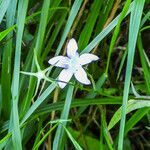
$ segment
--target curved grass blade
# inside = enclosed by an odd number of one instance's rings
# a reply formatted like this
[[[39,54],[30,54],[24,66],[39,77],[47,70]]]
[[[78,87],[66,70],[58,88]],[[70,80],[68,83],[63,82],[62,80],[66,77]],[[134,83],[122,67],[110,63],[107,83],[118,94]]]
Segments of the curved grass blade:
[[[136,111],[132,116],[127,122],[125,128],[125,136],[135,125],[135,124],[139,122],[145,115],[146,114],[150,111],[150,108],[144,107],[146,108],[142,108]]]
[[[72,142],[74,146],[77,150],[83,150],[73,137],[67,128],[62,124],[62,125],[68,136]]]
[[[82,107],[92,105],[108,105],[121,104],[122,97],[116,97],[112,98],[99,98],[101,99],[95,98],[90,98],[92,99],[88,98],[86,100],[86,97],[83,101],[83,99],[76,99],[72,101],[71,108],[78,107]],[[36,117],[40,115],[45,115],[43,114],[49,113],[53,111],[55,111],[62,110],[62,109],[64,106],[64,102],[56,102],[58,103],[49,104],[43,107],[41,107],[38,109],[37,110],[33,116],[31,117]]]
[[[131,111],[145,107],[150,107],[150,101],[148,100],[129,100],[127,106],[126,114],[130,113]],[[118,123],[121,118],[121,108],[122,110],[121,106],[115,113],[111,119],[109,125],[108,126],[108,130],[111,130],[116,124],[117,123]]]
[[[28,111],[28,113],[23,119],[20,126],[22,127],[28,119],[32,121],[33,120],[45,114],[48,114],[53,111],[58,111],[62,110],[64,106],[64,102],[60,102],[49,104],[48,104],[45,106],[39,107],[39,106],[43,101],[46,98],[43,98],[48,96],[47,93],[50,89],[51,88],[47,88],[47,91],[40,96],[37,103],[35,102],[33,105],[35,106],[31,106],[30,111]],[[82,107],[92,105],[120,105],[121,103],[122,97],[115,97],[113,98],[108,98],[92,99],[77,99],[73,100],[71,104],[71,108],[80,107]],[[1,131],[1,133],[5,132],[8,128],[8,122],[6,122],[2,128]],[[0,141],[0,145],[2,141],[3,143],[3,139],[5,139],[7,135],[1,140]],[[29,120],[28,123],[30,122]],[[49,92],[48,94],[50,94]]]
[[[43,137],[42,138],[33,148],[33,150],[35,150],[39,148],[39,147],[44,141],[47,137],[58,125],[58,123],[56,123]]]

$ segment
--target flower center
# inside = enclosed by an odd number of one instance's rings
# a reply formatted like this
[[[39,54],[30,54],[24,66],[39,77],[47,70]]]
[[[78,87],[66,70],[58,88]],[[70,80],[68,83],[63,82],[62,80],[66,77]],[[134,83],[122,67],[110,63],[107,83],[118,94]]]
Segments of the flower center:
[[[74,74],[81,66],[79,63],[79,58],[80,57],[76,56],[72,58],[71,57],[69,64],[69,68]]]

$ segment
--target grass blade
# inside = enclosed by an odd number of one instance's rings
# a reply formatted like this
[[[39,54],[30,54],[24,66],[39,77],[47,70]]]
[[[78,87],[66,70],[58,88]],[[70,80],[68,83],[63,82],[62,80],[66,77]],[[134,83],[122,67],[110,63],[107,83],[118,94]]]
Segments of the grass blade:
[[[1,78],[2,86],[2,109],[4,117],[4,119],[9,117],[10,116],[11,108],[11,75],[12,73],[11,68],[12,62],[11,62],[13,47],[13,32],[11,32],[15,27],[14,22],[15,24],[15,16],[16,12],[17,0],[12,0],[9,5],[8,10],[6,14],[6,25],[7,29],[4,31],[0,33],[0,42],[7,34],[7,39],[9,39],[8,43],[6,43],[6,46],[4,48],[3,58],[2,67],[2,80]]]
[[[127,0],[123,9],[121,13],[116,27],[115,28],[114,34],[113,34],[110,45],[109,49],[107,62],[106,71],[105,70],[106,74],[108,74],[108,70],[110,62],[112,52],[117,38],[120,30],[121,21],[122,22],[129,8],[131,1],[132,0]]]
[[[2,2],[0,4],[0,15],[1,13],[0,18],[0,23],[1,23],[4,16],[9,6],[9,4],[11,0],[2,0]]]
[[[10,27],[5,30],[1,32],[0,33],[0,41],[4,39],[15,27],[16,26],[12,26]]]
[[[73,92],[74,88],[71,84],[68,89],[66,99],[62,113],[60,119],[62,119],[67,120],[68,118],[70,108],[71,104],[71,102],[73,94]],[[63,131],[64,131],[62,125],[60,124],[57,129],[54,140],[53,145],[53,149],[60,149],[61,144],[62,146]],[[66,126],[66,123],[63,123],[64,126]]]
[[[117,24],[119,20],[120,16],[119,14],[107,27],[102,30],[102,32],[101,32],[89,43],[81,53],[86,53],[91,52],[94,47],[108,35],[106,34],[109,34],[112,29],[113,31],[113,29]],[[126,15],[124,16],[126,16],[130,13],[133,8],[134,4],[134,2],[132,2],[128,11]]]
[[[71,104],[71,108],[80,107],[82,107],[92,105],[113,105],[117,104],[115,105],[121,104],[121,101],[122,97],[118,97],[113,98],[98,98],[94,99],[94,98],[91,99],[87,98],[86,100],[86,97],[83,101],[83,99],[74,99]],[[33,114],[32,118],[33,116],[33,118],[40,115],[45,115],[43,114],[49,113],[53,111],[55,111],[62,110],[64,106],[64,102],[56,102],[58,103],[48,104],[45,106],[38,109],[35,114]]]
[[[85,26],[80,35],[78,43],[79,49],[79,50],[83,50],[86,46],[88,43],[90,38],[95,24],[98,16],[99,14],[100,9],[102,2],[101,0],[96,0],[98,1],[93,1],[93,5],[92,3],[90,10],[91,8],[91,12],[88,17],[86,22],[87,22]]]
[[[37,38],[35,46],[35,50],[37,53],[38,58],[41,54],[41,52],[43,44],[46,28],[48,19],[49,9],[50,4],[50,0],[44,0],[41,13],[40,22],[38,30]],[[35,78],[31,77],[30,78],[28,92],[26,98],[25,103],[23,107],[23,113],[25,113],[29,107],[30,106],[32,97],[33,97],[35,88],[36,82]],[[33,58],[31,70],[30,72],[35,72],[36,68],[35,70],[35,63]]]
[[[130,113],[131,111],[145,107],[150,107],[150,101],[148,100],[129,100],[127,106],[126,114]],[[121,109],[123,108],[119,108],[115,113],[111,119],[110,122],[108,126],[108,130],[112,129],[121,118]]]
[[[77,150],[83,150],[73,137],[66,127],[62,124],[62,125],[66,132],[68,136]]]
[[[62,36],[60,42],[56,51],[55,55],[58,55],[60,52],[67,36],[69,32],[75,18],[81,5],[83,0],[75,0],[70,12],[70,14],[67,22]]]
[[[46,98],[55,88],[56,87],[56,83],[54,81],[42,94],[30,108],[25,115],[20,124],[23,125],[24,122],[25,124],[25,122],[32,114],[40,105]]]
[[[135,115],[131,115],[133,116],[127,121],[125,128],[125,135],[134,127],[136,123],[140,121],[145,115],[147,113],[150,111],[150,108],[142,108],[138,110],[133,114]]]
[[[12,92],[12,119],[11,119],[13,124],[12,137],[13,145],[15,150],[21,150],[22,148],[21,141],[21,137],[19,123],[18,107],[19,93],[19,85],[20,71],[20,67],[21,49],[22,39],[24,27],[26,14],[28,5],[28,0],[23,1],[21,0],[18,5],[18,16],[17,25],[18,29],[17,32],[16,47],[15,54],[14,71],[13,75]],[[11,126],[11,123],[10,124]]]
[[[147,85],[148,93],[150,93],[150,75],[149,77],[150,72],[149,67],[147,63],[146,58],[144,54],[144,51],[142,43],[141,34],[139,33],[137,46],[138,46],[140,57],[141,62],[143,70],[145,81],[146,87]]]
[[[119,133],[118,150],[122,150],[123,148],[124,129],[125,125],[126,113],[127,103],[129,91],[130,84],[131,78],[131,76],[133,64],[134,55],[136,43],[137,38],[139,29],[140,27],[140,23],[143,10],[143,5],[144,7],[145,0],[140,0],[142,1],[135,0],[134,6],[132,11],[131,12],[130,22],[129,35],[128,52],[127,64],[126,71],[125,84],[124,86],[123,99],[121,120]]]

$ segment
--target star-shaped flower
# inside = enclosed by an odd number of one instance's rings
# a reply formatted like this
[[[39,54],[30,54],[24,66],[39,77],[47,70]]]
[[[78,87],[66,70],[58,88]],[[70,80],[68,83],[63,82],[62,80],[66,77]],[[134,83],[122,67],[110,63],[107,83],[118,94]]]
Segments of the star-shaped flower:
[[[66,85],[70,80],[73,75],[74,75],[77,80],[81,83],[87,85],[89,85],[91,83],[89,79],[88,80],[87,75],[85,71],[82,67],[84,65],[86,65],[90,63],[99,59],[99,57],[93,54],[85,53],[79,56],[79,53],[77,52],[78,48],[77,44],[75,40],[76,39],[72,39],[68,42],[67,49],[67,56],[57,56],[52,58],[48,61],[49,63],[50,64],[55,66],[58,67],[64,68],[61,72],[58,77],[58,83],[60,87],[60,88],[64,88]]]

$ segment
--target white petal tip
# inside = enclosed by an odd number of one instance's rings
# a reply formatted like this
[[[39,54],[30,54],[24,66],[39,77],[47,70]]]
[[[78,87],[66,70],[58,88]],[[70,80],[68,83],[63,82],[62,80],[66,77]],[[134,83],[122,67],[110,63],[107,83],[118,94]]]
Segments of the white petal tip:
[[[47,62],[50,64],[51,64],[51,59]]]
[[[73,38],[72,38],[68,41],[71,42],[75,42],[77,41]]]
[[[51,58],[48,62],[51,66],[52,65],[56,64],[59,60],[57,60],[56,62],[55,57]]]
[[[56,56],[52,58],[48,61],[49,64],[57,67],[66,68],[66,67],[68,64],[68,58],[63,56]]]
[[[95,55],[95,61],[100,59],[99,58],[99,57]]]
[[[91,58],[92,61],[96,61],[100,59],[99,58],[97,55],[91,54],[90,55],[94,58]]]
[[[77,50],[77,43],[75,39],[73,38],[69,40],[68,45],[69,48],[75,47]]]
[[[58,82],[59,87],[62,89],[68,84],[62,82]]]
[[[90,80],[87,80],[84,84],[86,85],[90,85],[91,84]]]
[[[71,71],[67,69],[63,69],[60,73],[58,77],[58,83],[59,87],[63,89],[67,84],[71,78],[73,74],[74,73],[70,72]]]
[[[75,56],[76,52],[77,52],[78,46],[76,40],[73,38],[69,40],[67,47],[67,53],[68,57],[72,57]]]
[[[91,63],[92,61],[96,61],[100,58],[99,57],[93,54],[87,53],[85,53],[81,55],[79,60],[81,65],[85,65]]]

